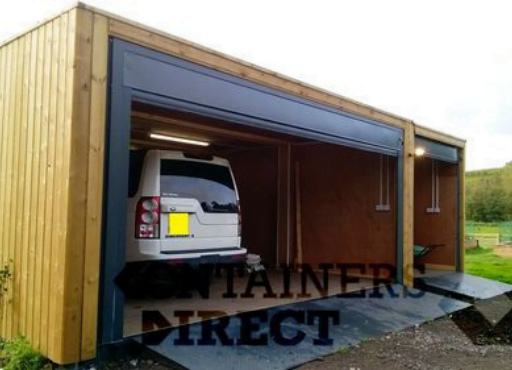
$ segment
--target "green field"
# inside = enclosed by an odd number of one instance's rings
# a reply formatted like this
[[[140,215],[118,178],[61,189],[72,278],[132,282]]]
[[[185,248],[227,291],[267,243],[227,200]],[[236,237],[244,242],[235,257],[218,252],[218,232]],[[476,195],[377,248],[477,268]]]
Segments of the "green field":
[[[465,269],[467,273],[486,278],[512,284],[512,258],[506,258],[495,255],[492,249],[488,248],[475,248],[477,249],[467,250],[466,252]]]

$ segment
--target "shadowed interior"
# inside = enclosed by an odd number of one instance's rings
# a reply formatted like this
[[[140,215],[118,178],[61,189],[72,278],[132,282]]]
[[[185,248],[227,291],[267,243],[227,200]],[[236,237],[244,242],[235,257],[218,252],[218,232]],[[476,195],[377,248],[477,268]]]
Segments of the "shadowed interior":
[[[450,266],[455,266],[455,262],[457,235],[457,221],[456,212],[457,202],[456,198],[457,188],[457,165],[441,161],[437,161],[438,165],[439,185],[439,213],[429,213],[427,209],[432,207],[432,169],[433,159],[424,157],[426,158],[418,158],[415,162],[415,209],[414,240],[415,244],[424,245],[439,244],[443,245],[437,248],[424,258],[422,262],[432,264]]]
[[[385,264],[396,267],[396,226],[397,222],[396,195],[396,158],[333,144],[328,144],[206,117],[134,103],[132,114],[131,147],[137,148],[178,150],[200,154],[211,154],[228,159],[236,180],[242,212],[242,244],[251,253],[258,254],[273,274],[281,263],[308,263],[315,269],[322,263],[341,263],[362,264],[365,270],[351,269],[349,274],[374,276],[369,264]],[[160,134],[207,141],[211,144],[206,148],[150,139],[149,134],[155,132]],[[176,302],[171,299],[159,302],[162,310],[174,309]],[[230,310],[251,310],[251,302],[246,302],[238,308],[238,300]],[[334,281],[339,281],[340,269],[335,267],[330,271]],[[389,203],[389,210],[378,211],[375,207],[381,203]],[[379,275],[389,277],[389,270],[382,269]],[[362,278],[361,282],[372,284],[371,280]],[[133,301],[129,301],[126,309],[131,310]],[[254,301],[255,308],[261,307],[261,302]]]

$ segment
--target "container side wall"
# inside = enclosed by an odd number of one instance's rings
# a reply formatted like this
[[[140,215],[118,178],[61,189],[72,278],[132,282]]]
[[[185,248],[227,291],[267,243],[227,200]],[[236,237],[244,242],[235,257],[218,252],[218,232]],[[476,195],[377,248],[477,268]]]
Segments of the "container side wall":
[[[37,350],[57,363],[69,363],[81,360],[82,342],[82,321],[86,232],[87,225],[99,222],[97,205],[101,200],[88,204],[89,194],[98,192],[97,184],[102,182],[101,175],[96,174],[89,185],[87,179],[89,170],[98,172],[97,165],[102,157],[102,135],[98,134],[90,140],[91,130],[103,134],[104,106],[90,106],[91,85],[96,83],[91,76],[93,25],[93,14],[82,9],[75,9],[64,13],[4,45],[0,49],[0,265],[7,265],[13,274],[7,286],[8,290],[2,300],[0,327],[0,335],[7,338],[25,336]],[[90,125],[92,108],[97,122],[94,128]],[[94,281],[88,291],[94,305]],[[99,71],[98,79],[104,87],[104,79]],[[99,238],[97,231],[91,238]]]

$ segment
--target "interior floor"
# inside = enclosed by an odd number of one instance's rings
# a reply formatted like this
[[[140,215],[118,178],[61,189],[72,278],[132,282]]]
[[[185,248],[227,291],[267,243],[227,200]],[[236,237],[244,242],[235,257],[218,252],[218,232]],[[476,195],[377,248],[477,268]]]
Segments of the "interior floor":
[[[189,318],[188,323],[199,322],[209,318],[199,317],[198,312],[203,311],[209,311],[212,317],[216,317],[235,314],[289,304],[336,295],[342,293],[358,291],[374,287],[374,279],[360,278],[358,282],[348,283],[343,290],[341,283],[341,276],[337,274],[330,274],[327,292],[318,291],[310,279],[307,280],[306,291],[310,296],[298,296],[301,292],[301,274],[297,272],[292,272],[290,278],[290,292],[294,297],[285,299],[280,297],[284,291],[283,272],[278,270],[271,270],[267,273],[272,290],[276,294],[275,298],[264,297],[266,291],[264,287],[254,286],[252,290],[254,297],[240,297],[247,289],[250,274],[245,274],[241,277],[236,274],[233,280],[233,292],[238,296],[234,298],[223,298],[227,290],[227,280],[225,276],[212,278],[209,298],[202,298],[198,292],[192,292],[192,298],[144,299],[133,299],[125,301],[124,316],[124,336],[132,336],[144,332],[142,317],[144,311],[157,311],[173,326],[180,326],[180,318],[175,316],[176,311],[191,311],[195,314]],[[317,273],[318,278],[322,283],[322,275]],[[262,281],[258,276],[257,282]]]

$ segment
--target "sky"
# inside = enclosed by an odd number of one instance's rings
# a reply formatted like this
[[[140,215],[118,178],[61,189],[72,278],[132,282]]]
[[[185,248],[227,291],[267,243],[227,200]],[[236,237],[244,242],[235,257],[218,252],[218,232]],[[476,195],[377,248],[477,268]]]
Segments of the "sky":
[[[256,1],[194,0],[180,1],[166,0],[86,0],[87,3],[294,78],[404,117],[426,126],[467,139],[467,170],[501,167],[512,159],[512,1],[409,1],[386,0],[372,1],[317,0],[313,1],[261,0]],[[17,0],[3,3],[0,15],[0,40],[8,39],[74,3],[67,0]]]

